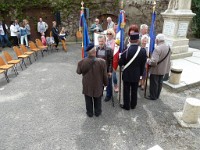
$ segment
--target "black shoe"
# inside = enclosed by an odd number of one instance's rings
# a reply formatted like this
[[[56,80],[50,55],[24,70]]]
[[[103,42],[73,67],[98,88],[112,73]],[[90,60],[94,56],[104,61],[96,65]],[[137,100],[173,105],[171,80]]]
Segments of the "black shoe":
[[[154,99],[149,96],[145,97],[145,99],[150,100],[157,100],[155,99]]]
[[[120,105],[121,108],[126,110],[130,110],[130,108],[127,108],[122,105]]]
[[[93,114],[90,114],[86,113],[88,117],[93,117]]]
[[[137,106],[132,107],[131,105],[131,109],[135,109],[136,107]]]
[[[112,99],[108,97],[105,97],[104,101],[107,102]]]
[[[95,114],[96,117],[98,117],[102,114],[100,112],[99,114]]]

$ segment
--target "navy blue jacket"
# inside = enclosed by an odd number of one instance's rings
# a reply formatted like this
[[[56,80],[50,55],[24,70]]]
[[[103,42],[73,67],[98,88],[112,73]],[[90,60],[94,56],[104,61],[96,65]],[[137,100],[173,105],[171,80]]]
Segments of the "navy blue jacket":
[[[140,78],[141,75],[142,77],[145,68],[146,58],[147,60],[146,51],[144,48],[141,48],[140,51],[135,59],[123,72],[122,76],[122,80],[125,82],[138,82]],[[136,44],[132,44],[127,50],[123,52],[119,61],[119,66],[124,66],[132,59],[136,52],[138,48],[138,45]]]

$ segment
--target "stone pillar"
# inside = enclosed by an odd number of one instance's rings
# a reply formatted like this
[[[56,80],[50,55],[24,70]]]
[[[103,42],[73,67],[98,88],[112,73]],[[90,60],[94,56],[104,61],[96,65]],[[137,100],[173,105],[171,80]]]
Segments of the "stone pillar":
[[[200,112],[200,100],[193,98],[187,98],[184,106],[183,111],[182,118],[184,122],[191,124],[196,124],[198,121],[199,116]]]
[[[180,82],[181,76],[183,69],[178,68],[174,67],[172,67],[171,70],[169,81],[169,83],[174,84],[179,84]]]
[[[163,33],[166,37],[166,43],[170,45],[172,50],[173,55],[174,54],[187,53],[189,45],[188,47],[189,40],[186,38],[188,30],[188,27],[191,20],[195,15],[190,9],[191,7],[191,0],[170,0],[168,8],[164,13],[161,13],[164,19],[163,32]],[[190,56],[192,55],[190,54],[189,54]]]
[[[200,128],[200,100],[195,98],[187,98],[185,102],[184,107],[182,112],[175,112],[174,115],[178,122],[182,127],[199,128]]]

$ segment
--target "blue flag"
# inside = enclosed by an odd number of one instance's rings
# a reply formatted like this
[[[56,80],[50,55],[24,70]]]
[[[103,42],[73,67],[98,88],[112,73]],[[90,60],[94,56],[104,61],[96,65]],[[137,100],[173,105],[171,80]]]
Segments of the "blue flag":
[[[119,53],[121,53],[124,49],[124,30],[125,20],[125,16],[124,12],[125,14],[124,10],[121,10],[120,13],[118,21],[117,34],[119,34],[120,38],[120,42]]]
[[[81,13],[80,25],[83,29],[83,42],[84,50],[83,48],[84,53],[83,51],[83,56],[84,58],[88,56],[87,55],[86,49],[88,45],[90,42],[90,38],[89,37],[87,23],[85,18],[84,13]]]
[[[150,30],[150,34],[149,32],[150,38],[150,44],[149,51],[150,55],[153,53],[155,44],[155,23],[156,17],[156,13],[155,10],[152,14],[152,20]]]

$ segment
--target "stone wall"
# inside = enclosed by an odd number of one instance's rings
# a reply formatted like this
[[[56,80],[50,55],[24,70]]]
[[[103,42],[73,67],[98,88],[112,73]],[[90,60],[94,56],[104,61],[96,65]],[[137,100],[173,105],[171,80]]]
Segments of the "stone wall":
[[[128,26],[131,24],[135,23],[139,25],[144,23],[150,26],[151,22],[152,8],[152,1],[154,0],[124,0],[124,9],[126,12],[127,22],[126,29],[127,31]],[[87,6],[87,2],[85,2],[86,7],[88,7],[90,12],[89,11],[90,16],[88,20],[87,19],[88,25],[88,27],[90,27],[96,17],[100,18],[100,23],[104,23],[101,16],[107,16],[102,18],[106,20],[106,17],[110,15],[112,17],[117,18],[119,14],[119,4],[113,4],[113,0],[107,0],[103,2],[101,0],[97,0],[93,2],[92,6],[88,5]],[[76,31],[78,30],[81,4],[80,8],[74,7],[74,12],[67,17],[66,16],[66,10],[61,11],[62,21],[62,26],[66,26],[67,29],[70,33],[70,39],[74,41]],[[160,13],[166,11],[169,0],[159,0],[158,2],[157,0],[156,11],[157,15],[156,22],[156,31],[157,33],[162,32],[163,23],[163,19]]]

